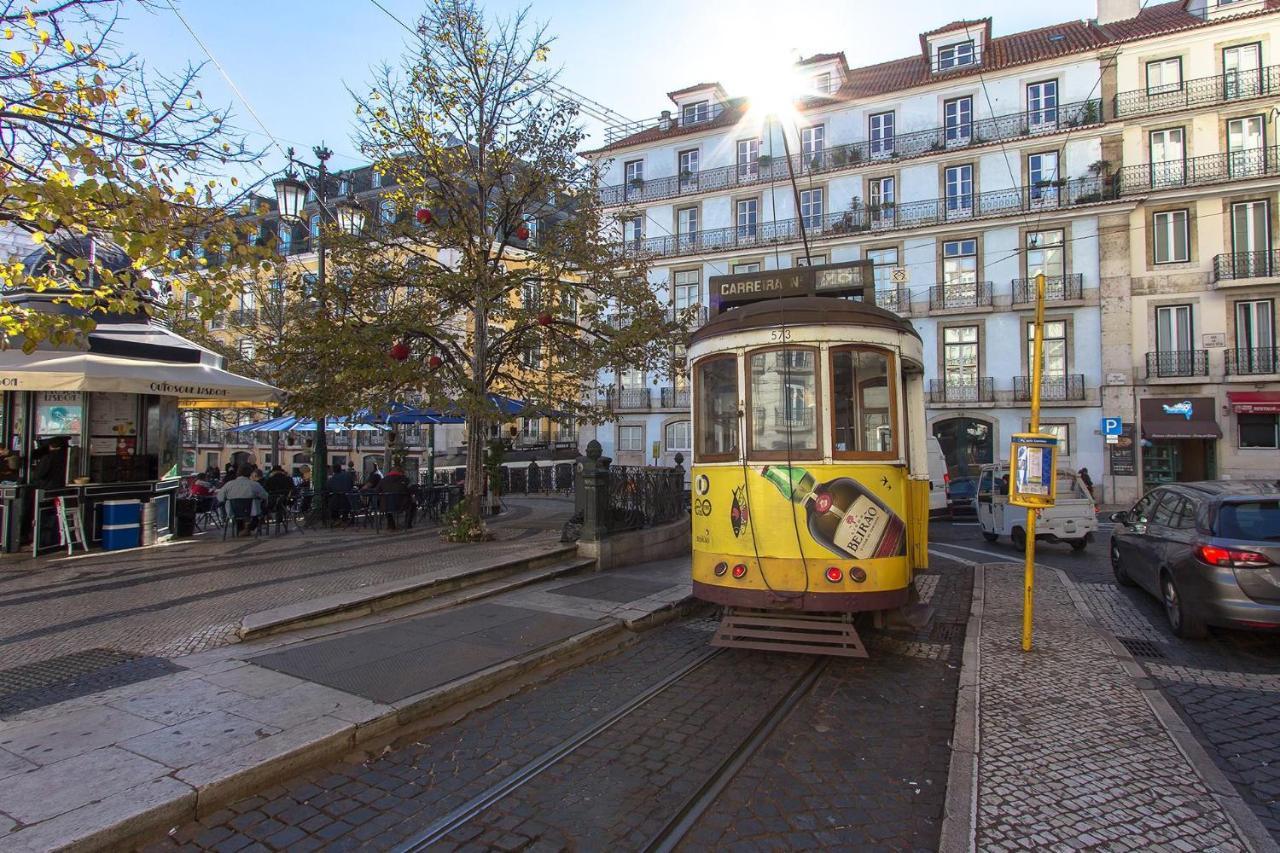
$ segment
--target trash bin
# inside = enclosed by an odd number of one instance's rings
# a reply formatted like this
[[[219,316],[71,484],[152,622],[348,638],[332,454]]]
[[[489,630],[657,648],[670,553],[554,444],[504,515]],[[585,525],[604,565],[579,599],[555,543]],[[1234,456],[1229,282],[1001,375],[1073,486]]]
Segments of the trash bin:
[[[139,547],[141,539],[141,500],[102,501],[102,541],[105,550],[118,550]]]
[[[175,520],[174,533],[176,537],[192,537],[195,533],[197,510],[197,500],[189,498],[181,498],[176,501],[175,510]]]

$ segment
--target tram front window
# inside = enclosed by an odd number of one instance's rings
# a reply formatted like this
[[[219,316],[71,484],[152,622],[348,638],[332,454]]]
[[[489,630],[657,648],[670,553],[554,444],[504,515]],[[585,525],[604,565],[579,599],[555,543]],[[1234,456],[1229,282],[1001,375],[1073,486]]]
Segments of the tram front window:
[[[750,447],[754,458],[784,458],[797,454],[811,456],[819,451],[817,412],[817,384],[815,351],[807,349],[786,349],[751,353],[749,360]]]
[[[866,454],[892,454],[895,449],[895,425],[893,419],[891,357],[884,352],[860,349],[832,350],[833,432],[835,454],[847,457]]]
[[[736,357],[728,356],[702,361],[697,368],[697,389],[698,423],[696,448],[698,461],[712,461],[738,458],[738,374]]]

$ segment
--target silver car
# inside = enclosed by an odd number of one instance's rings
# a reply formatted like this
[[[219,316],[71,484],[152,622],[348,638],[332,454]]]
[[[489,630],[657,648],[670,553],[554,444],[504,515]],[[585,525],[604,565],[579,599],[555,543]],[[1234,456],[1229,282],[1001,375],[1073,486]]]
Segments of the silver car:
[[[1147,494],[1129,511],[1113,513],[1110,519],[1117,524],[1111,540],[1111,561],[1116,580],[1122,586],[1139,586],[1162,601],[1171,629],[1182,638],[1204,637],[1208,626],[1280,631],[1280,481],[1217,481],[1163,485]]]

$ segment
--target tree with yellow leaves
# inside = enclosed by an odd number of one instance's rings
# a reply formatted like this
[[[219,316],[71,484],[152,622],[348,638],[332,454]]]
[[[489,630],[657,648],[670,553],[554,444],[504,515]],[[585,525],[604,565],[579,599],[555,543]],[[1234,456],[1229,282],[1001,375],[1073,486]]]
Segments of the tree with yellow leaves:
[[[29,351],[45,340],[65,345],[92,329],[95,315],[136,311],[150,282],[184,275],[187,288],[212,310],[225,301],[241,264],[256,263],[264,254],[227,212],[237,204],[213,176],[229,163],[247,161],[256,156],[227,125],[228,112],[208,107],[196,85],[199,68],[190,66],[174,76],[150,74],[139,57],[119,51],[112,38],[123,0],[60,0],[25,4],[0,1],[0,225],[21,230],[35,242],[64,243],[58,238],[90,236],[121,248],[133,262],[130,271],[111,270],[89,257],[67,256],[43,269],[25,269],[18,260],[0,258],[0,285],[9,290],[57,291],[58,299],[80,310],[73,312],[35,312],[11,301],[0,302],[0,347],[20,344]],[[222,262],[212,267],[206,258],[218,255]]]

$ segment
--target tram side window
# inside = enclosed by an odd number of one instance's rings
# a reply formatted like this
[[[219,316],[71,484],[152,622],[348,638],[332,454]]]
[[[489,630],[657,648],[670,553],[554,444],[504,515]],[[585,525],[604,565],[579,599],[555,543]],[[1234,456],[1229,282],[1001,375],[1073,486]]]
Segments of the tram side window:
[[[786,458],[799,455],[812,458],[819,451],[817,414],[818,408],[815,351],[807,349],[787,349],[751,353],[749,360],[750,449],[754,458]]]
[[[722,357],[701,362],[697,367],[698,421],[696,444],[698,461],[709,461],[719,457],[736,459],[738,455],[738,391],[737,360],[733,357]]]
[[[874,350],[843,349],[832,351],[833,425],[834,452],[838,455],[873,454],[893,454],[895,450],[895,425],[893,421],[891,357],[886,353]]]

